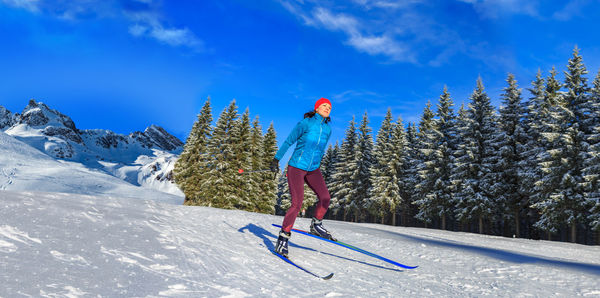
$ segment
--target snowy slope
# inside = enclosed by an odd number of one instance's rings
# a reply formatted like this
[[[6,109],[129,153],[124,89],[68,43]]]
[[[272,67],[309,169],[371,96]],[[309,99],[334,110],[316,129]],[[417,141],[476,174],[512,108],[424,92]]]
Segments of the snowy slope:
[[[180,196],[184,195],[173,182],[172,173],[175,162],[183,148],[183,143],[160,127],[152,125],[143,132],[134,132],[127,135],[120,135],[108,130],[97,129],[87,130],[78,129],[72,119],[56,110],[52,109],[43,103],[31,100],[21,113],[14,114],[0,106],[0,130],[59,161],[68,161],[77,168],[83,167],[94,170],[99,170],[124,180],[130,184],[150,188]]]
[[[55,159],[24,143],[0,131],[0,190],[21,190],[26,191],[33,190],[40,191],[98,195],[117,195],[121,197],[154,199],[158,201],[179,204],[183,204],[183,197],[154,190],[150,188],[136,186],[116,177],[107,174],[103,171],[88,168],[79,163]]]
[[[292,234],[291,257],[319,274],[336,273],[331,280],[325,281],[315,278],[284,262],[269,252],[273,247],[277,232],[271,223],[281,223],[282,217],[237,211],[165,204],[150,200],[70,194],[0,191],[0,297],[36,296],[53,297],[105,296],[112,297],[130,296],[233,297],[259,296],[264,297],[300,296],[317,297],[420,297],[424,296],[455,297],[503,296],[507,297],[600,296],[600,248],[575,244],[494,237],[434,230],[327,221],[325,225],[344,241],[406,264],[421,266],[413,270],[401,270],[376,259],[299,234]],[[308,219],[297,219],[296,228],[307,229]]]

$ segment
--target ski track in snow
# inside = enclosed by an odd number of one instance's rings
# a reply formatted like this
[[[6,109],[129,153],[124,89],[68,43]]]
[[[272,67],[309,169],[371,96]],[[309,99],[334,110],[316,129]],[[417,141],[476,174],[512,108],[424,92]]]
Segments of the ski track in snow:
[[[325,221],[326,226],[344,241],[407,265],[419,265],[418,269],[406,270],[356,252],[310,237],[295,233],[290,240],[290,255],[295,262],[320,275],[334,272],[336,276],[327,281],[317,279],[284,262],[272,254],[278,230],[270,224],[282,222],[282,217],[238,211],[199,207],[188,207],[129,198],[99,197],[73,194],[0,191],[0,285],[0,297],[87,297],[91,296],[122,297],[278,297],[286,295],[298,297],[396,297],[415,296],[472,297],[487,296],[532,297],[575,296],[600,297],[600,247],[543,241],[516,239],[424,229]],[[311,220],[299,218],[296,223],[297,228],[306,230]]]

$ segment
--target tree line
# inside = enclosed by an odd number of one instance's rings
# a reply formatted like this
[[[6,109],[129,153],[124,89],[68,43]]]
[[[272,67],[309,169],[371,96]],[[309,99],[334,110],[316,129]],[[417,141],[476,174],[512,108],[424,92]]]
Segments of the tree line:
[[[404,124],[400,117],[395,119],[389,109],[374,139],[366,112],[358,124],[354,118],[349,122],[343,141],[329,147],[322,161],[321,169],[332,196],[332,203],[326,217],[339,220],[425,227],[536,239],[558,240],[592,244],[600,242],[600,73],[589,83],[586,68],[576,46],[564,72],[564,81],[560,82],[553,67],[545,77],[540,70],[525,95],[512,74],[508,74],[501,98],[501,107],[493,108],[480,77],[466,107],[462,105],[456,112],[448,88],[444,88],[434,111],[430,102],[426,106],[418,124],[412,123]],[[199,115],[175,168],[175,180],[186,195],[185,204],[230,208],[269,213],[284,213],[290,203],[286,176],[264,172],[277,150],[276,135],[272,123],[264,136],[257,117],[250,123],[248,110],[239,117],[234,101],[224,110],[213,129],[209,98]],[[304,206],[306,216],[311,216],[316,197],[306,188]],[[241,175],[237,169],[246,169]]]

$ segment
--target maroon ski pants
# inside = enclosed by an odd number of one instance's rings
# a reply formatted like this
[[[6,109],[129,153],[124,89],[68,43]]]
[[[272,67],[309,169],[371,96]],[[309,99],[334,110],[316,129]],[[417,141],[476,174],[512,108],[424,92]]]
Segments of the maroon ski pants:
[[[304,182],[315,192],[319,200],[316,206],[314,217],[320,220],[323,218],[328,209],[331,198],[320,169],[308,172],[288,165],[287,178],[292,202],[291,206],[287,211],[283,221],[282,228],[285,232],[290,232],[294,224],[296,218],[301,209],[304,196]]]

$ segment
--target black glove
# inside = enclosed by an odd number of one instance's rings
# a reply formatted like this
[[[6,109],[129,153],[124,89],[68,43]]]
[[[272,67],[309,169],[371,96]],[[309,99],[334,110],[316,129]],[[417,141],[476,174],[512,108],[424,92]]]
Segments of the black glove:
[[[270,169],[273,173],[277,173],[279,170],[279,159],[278,161],[275,157],[270,164]]]

